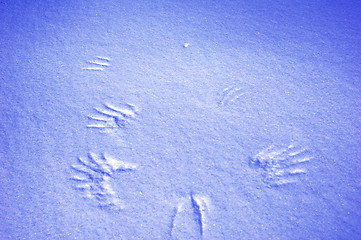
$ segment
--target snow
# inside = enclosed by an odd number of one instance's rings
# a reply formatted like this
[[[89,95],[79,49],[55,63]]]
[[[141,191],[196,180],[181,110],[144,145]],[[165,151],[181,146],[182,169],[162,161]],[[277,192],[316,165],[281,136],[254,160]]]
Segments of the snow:
[[[361,239],[361,178],[360,171],[361,87],[360,3],[356,1],[194,1],[82,1],[10,1],[0,4],[0,77],[0,239]]]

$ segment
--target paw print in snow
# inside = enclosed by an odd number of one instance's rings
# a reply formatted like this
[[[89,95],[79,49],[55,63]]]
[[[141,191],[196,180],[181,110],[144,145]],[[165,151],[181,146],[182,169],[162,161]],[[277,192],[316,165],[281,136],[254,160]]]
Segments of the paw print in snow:
[[[75,181],[75,189],[83,192],[85,197],[91,199],[95,199],[98,207],[106,207],[116,209],[120,209],[124,208],[124,206],[111,186],[111,182],[113,175],[117,172],[132,171],[136,169],[136,166],[133,164],[125,163],[104,154],[97,155],[92,153],[88,153],[88,158],[78,158],[78,164],[71,166],[75,172],[71,180]]]
[[[292,144],[286,147],[279,147],[271,146],[260,152],[255,156],[250,159],[249,163],[251,167],[261,168],[264,172],[263,173],[263,180],[269,187],[280,186],[288,184],[297,182],[298,176],[308,173],[304,167],[306,163],[310,161],[312,157],[307,149],[298,149]]]
[[[106,129],[120,129],[125,128],[128,123],[137,116],[137,111],[135,106],[130,104],[126,104],[123,108],[119,108],[108,104],[103,104],[103,108],[94,108],[98,115],[91,115],[87,117],[94,123],[86,125],[89,128],[93,128],[105,130]]]

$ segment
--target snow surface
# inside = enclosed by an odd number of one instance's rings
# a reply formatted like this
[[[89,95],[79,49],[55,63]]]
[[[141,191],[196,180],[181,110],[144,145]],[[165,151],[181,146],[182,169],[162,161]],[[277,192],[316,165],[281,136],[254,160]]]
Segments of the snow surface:
[[[88,1],[7,0],[0,3],[0,135],[0,239],[361,239],[361,38],[361,1],[290,0],[286,1],[201,0],[187,1],[152,0]]]

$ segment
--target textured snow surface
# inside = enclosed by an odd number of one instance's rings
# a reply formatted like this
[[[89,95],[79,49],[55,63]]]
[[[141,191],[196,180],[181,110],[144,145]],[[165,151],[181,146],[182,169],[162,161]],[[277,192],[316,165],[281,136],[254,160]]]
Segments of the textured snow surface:
[[[288,0],[284,1],[211,1],[130,0],[108,1],[47,1],[43,0],[0,2],[0,239],[273,239],[361,239],[361,1]]]

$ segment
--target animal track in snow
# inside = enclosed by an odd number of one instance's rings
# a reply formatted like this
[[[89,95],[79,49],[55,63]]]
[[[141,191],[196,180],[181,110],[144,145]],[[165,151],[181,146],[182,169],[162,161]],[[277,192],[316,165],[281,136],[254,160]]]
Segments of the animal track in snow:
[[[207,222],[207,218],[206,216],[209,210],[210,205],[210,201],[208,197],[196,194],[191,193],[189,198],[185,198],[180,201],[178,205],[174,208],[170,226],[170,234],[172,238],[183,238],[193,236],[193,237],[197,236],[203,238]],[[192,229],[184,229],[185,226],[193,225],[185,223],[192,220],[194,228]]]
[[[191,201],[194,214],[196,218],[196,222],[198,223],[200,235],[203,236],[205,225],[206,220],[205,217],[206,212],[209,205],[209,201],[208,198],[202,196],[196,195],[191,194]]]
[[[87,158],[78,158],[78,164],[72,165],[72,168],[75,172],[71,178],[75,183],[75,189],[81,191],[86,198],[93,199],[96,201],[98,208],[124,209],[124,205],[111,186],[111,181],[114,174],[118,172],[131,171],[136,170],[136,165],[123,162],[104,154],[97,155],[93,153],[89,153]]]
[[[98,113],[95,115],[91,115],[87,117],[94,123],[86,125],[89,128],[104,129],[110,129],[123,128],[137,115],[137,111],[135,106],[130,104],[125,104],[123,108],[113,106],[109,104],[103,104],[102,108],[93,108]]]
[[[87,66],[82,68],[83,70],[98,71],[103,71],[105,68],[110,66],[110,59],[111,58],[98,56],[94,59],[96,60],[91,60],[87,61]]]
[[[279,147],[271,146],[258,153],[258,154],[250,159],[249,163],[251,167],[255,167],[260,168],[264,171],[263,174],[263,181],[270,187],[282,186],[287,184],[296,183],[301,174],[305,174],[308,172],[305,168],[306,164],[312,159],[312,157],[307,149],[299,149],[292,144],[286,147]]]
[[[230,88],[225,88],[219,96],[218,105],[223,106],[229,105],[245,94],[244,89],[235,87],[228,87]]]

